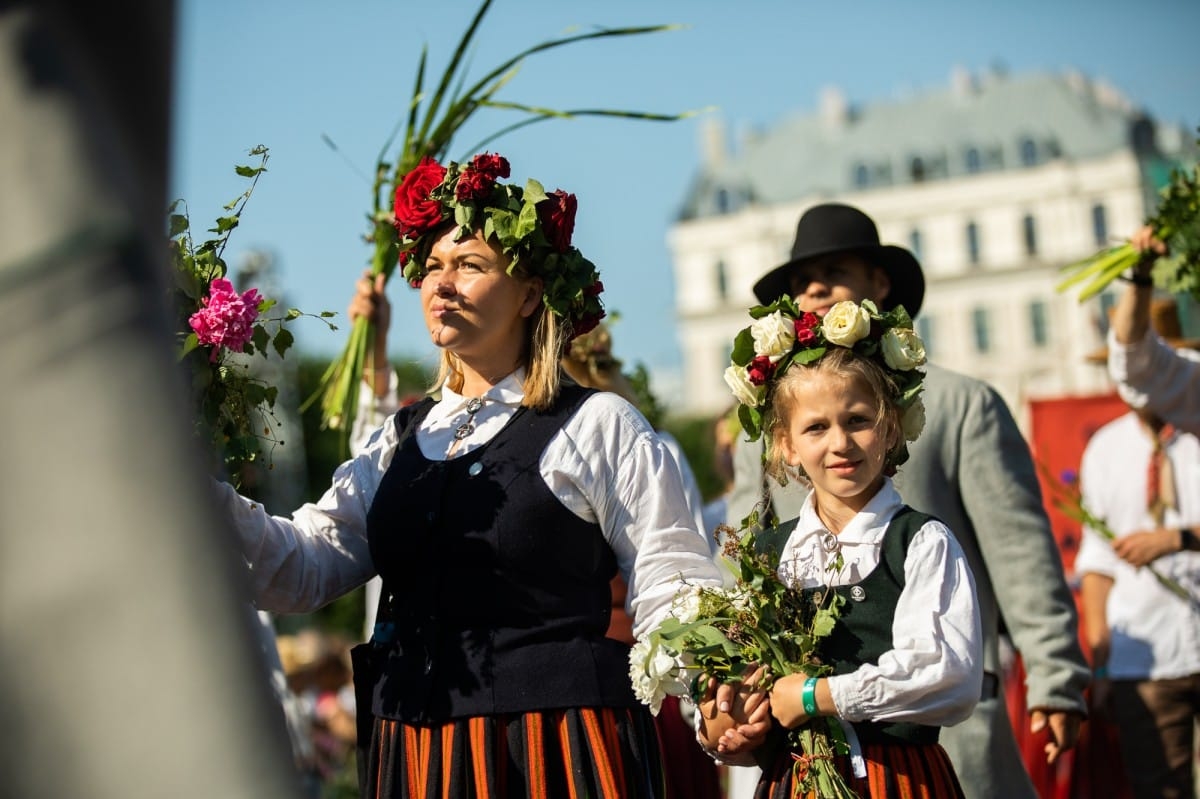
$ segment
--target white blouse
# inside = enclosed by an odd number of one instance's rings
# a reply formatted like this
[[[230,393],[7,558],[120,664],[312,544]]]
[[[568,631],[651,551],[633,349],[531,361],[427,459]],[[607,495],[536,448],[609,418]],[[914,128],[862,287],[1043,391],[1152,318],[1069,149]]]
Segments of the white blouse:
[[[964,554],[950,530],[939,521],[929,521],[912,537],[905,563],[905,583],[896,607],[892,629],[892,648],[881,655],[877,664],[864,664],[851,673],[827,677],[838,716],[849,721],[902,721],[947,727],[967,719],[980,697],[983,675],[981,624],[973,577]],[[798,589],[829,585],[845,585],[859,582],[878,566],[887,525],[904,503],[889,478],[884,486],[836,537],[845,567],[837,573],[825,571],[836,555],[821,545],[830,533],[817,516],[811,492],[782,553],[779,575]]]
[[[666,616],[681,581],[699,585],[718,585],[722,580],[687,502],[678,466],[651,426],[631,404],[613,393],[601,392],[589,397],[548,444],[539,461],[540,474],[552,493],[579,518],[599,524],[627,582],[635,635],[648,631]],[[362,584],[376,574],[367,546],[366,515],[398,445],[398,434],[390,419],[368,439],[356,456],[339,466],[326,493],[315,503],[305,504],[288,518],[268,515],[262,506],[240,496],[228,484],[218,484],[218,495],[232,516],[250,566],[255,600],[261,609],[292,613],[313,611]],[[484,406],[474,416],[474,429],[459,445],[453,457],[461,457],[490,442],[521,407],[523,371],[518,371],[483,394]],[[456,429],[468,419],[467,399],[443,386],[441,397],[418,427],[415,439],[424,457],[445,461]]]

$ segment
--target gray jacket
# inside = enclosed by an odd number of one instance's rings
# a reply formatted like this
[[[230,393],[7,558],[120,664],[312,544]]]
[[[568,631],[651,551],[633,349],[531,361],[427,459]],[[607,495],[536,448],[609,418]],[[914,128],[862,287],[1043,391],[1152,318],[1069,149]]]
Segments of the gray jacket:
[[[1086,712],[1083,692],[1090,675],[1079,645],[1077,611],[1044,508],[1029,448],[1002,398],[984,382],[929,364],[923,397],[927,422],[921,437],[910,445],[911,459],[899,469],[894,482],[905,502],[944,521],[960,541],[975,576],[984,634],[984,668],[993,675],[1001,675],[999,636],[1001,617],[1026,670],[1027,707]],[[1033,799],[1037,796],[1026,774],[1008,717],[1001,683],[994,696],[985,698],[968,721],[943,730],[940,740],[950,755],[968,799]],[[735,447],[735,486],[729,498],[728,523],[736,527],[764,495],[760,442],[748,443],[742,438]],[[783,521],[797,516],[808,489],[794,480],[785,488],[769,478],[765,481],[777,518]]]

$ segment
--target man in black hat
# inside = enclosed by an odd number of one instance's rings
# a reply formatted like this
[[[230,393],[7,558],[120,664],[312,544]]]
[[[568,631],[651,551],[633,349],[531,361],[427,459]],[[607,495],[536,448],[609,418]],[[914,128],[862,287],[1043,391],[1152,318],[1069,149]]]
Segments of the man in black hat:
[[[911,457],[894,481],[905,501],[944,520],[961,542],[975,575],[985,641],[985,678],[981,700],[970,720],[942,730],[940,741],[950,755],[968,799],[1016,799],[1037,797],[1014,739],[1000,680],[1000,619],[1024,661],[1031,730],[1047,730],[1046,756],[1051,763],[1076,743],[1086,707],[1083,694],[1090,676],[1078,642],[1078,616],[1043,505],[1029,448],[1001,396],[984,382],[928,364],[924,395],[927,422],[919,439],[909,445]],[[767,305],[787,292],[802,310],[823,315],[838,301],[871,299],[884,311],[902,304],[914,318],[921,308],[926,284],[915,256],[903,247],[881,244],[874,221],[856,207],[830,203],[811,207],[799,220],[791,259],[764,275],[753,287],[758,301]],[[785,487],[763,477],[761,443],[741,440],[735,451],[735,485],[729,499],[728,522],[736,528],[760,501],[777,521],[796,517],[808,491],[795,481]]]

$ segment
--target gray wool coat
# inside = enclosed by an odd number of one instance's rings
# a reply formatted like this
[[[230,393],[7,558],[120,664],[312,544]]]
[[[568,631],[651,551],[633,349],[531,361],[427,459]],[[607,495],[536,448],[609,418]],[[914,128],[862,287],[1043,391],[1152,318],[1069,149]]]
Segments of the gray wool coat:
[[[1084,693],[1090,675],[1079,644],[1076,609],[1044,508],[1030,451],[1003,399],[985,382],[927,364],[924,400],[927,422],[921,437],[910,445],[911,456],[893,479],[906,504],[942,519],[959,539],[975,576],[983,628],[985,671],[1001,676],[1000,632],[1001,618],[1026,670],[1026,706],[1086,712]],[[950,756],[968,799],[1036,799],[1036,794],[1024,768],[1005,706],[1002,681],[996,693],[981,700],[972,716],[964,723],[943,729],[940,740]],[[729,498],[727,522],[736,528],[768,491],[777,518],[783,521],[797,516],[808,489],[794,480],[785,487],[762,476],[761,443],[740,439],[735,448],[735,486]]]

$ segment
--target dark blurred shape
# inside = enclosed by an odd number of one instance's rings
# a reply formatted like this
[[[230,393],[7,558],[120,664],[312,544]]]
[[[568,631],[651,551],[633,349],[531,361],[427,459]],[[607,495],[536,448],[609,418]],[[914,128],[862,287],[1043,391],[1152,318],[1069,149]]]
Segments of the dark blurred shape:
[[[207,501],[208,478],[189,442],[186,399],[174,359],[166,293],[165,197],[175,4],[156,0],[99,4],[0,1],[0,320],[4,477],[0,484],[0,675],[3,679],[0,722],[7,735],[0,759],[5,796],[128,799],[135,797],[295,797],[297,788],[279,707],[272,702],[231,534]]]

